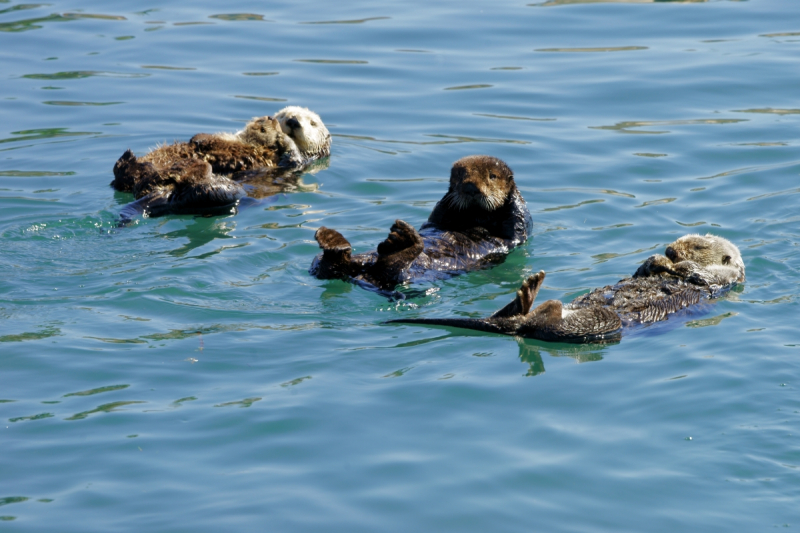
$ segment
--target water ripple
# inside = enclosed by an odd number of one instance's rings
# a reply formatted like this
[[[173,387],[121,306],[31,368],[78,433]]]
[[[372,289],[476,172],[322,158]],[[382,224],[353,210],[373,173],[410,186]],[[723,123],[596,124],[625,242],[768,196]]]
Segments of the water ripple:
[[[220,14],[210,15],[208,18],[223,20],[228,21],[252,21],[275,22],[271,20],[265,19],[263,15],[258,14],[246,13],[233,13],[231,14]]]
[[[82,13],[64,13],[62,14],[53,14],[48,16],[3,23],[0,23],[0,32],[20,32],[32,30],[41,29],[43,23],[54,22],[64,22],[85,19],[90,19],[112,21],[121,21],[128,20],[122,16]],[[35,7],[47,5],[48,4],[40,4]]]
[[[52,73],[45,73],[27,74],[20,77],[28,79],[51,80],[80,79],[96,77],[131,78],[144,78],[152,75],[144,73],[127,73],[104,71],[82,70],[84,71],[68,71]]]
[[[535,49],[536,52],[553,52],[576,53],[587,53],[610,52],[635,51],[648,49],[648,47],[640,46],[621,46],[617,47],[595,47],[573,48],[551,48]]]
[[[705,125],[728,124],[733,124],[747,121],[749,119],[689,119],[687,120],[642,121],[627,121],[619,122],[613,125],[605,126],[590,126],[589,129],[613,130],[621,133],[638,134],[662,134],[671,133],[671,131],[636,131],[631,128],[635,128],[657,126]]]
[[[372,21],[381,20],[388,20],[392,17],[383,16],[378,17],[372,17],[360,19],[346,20],[317,21],[309,22],[300,22],[297,24],[310,25],[319,25],[342,24],[361,24]]]

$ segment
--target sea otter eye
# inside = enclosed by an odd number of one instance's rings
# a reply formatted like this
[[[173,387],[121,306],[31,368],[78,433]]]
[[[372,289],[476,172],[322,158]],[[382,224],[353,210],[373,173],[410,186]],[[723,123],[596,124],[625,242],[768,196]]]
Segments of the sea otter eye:
[[[727,265],[730,264],[731,258],[731,257],[727,255],[723,257],[722,262],[723,265]]]
[[[490,179],[495,180],[497,179],[497,175],[493,173],[490,173],[489,175]]]
[[[318,124],[314,121],[311,121],[310,124],[312,127],[316,127],[317,125]]]

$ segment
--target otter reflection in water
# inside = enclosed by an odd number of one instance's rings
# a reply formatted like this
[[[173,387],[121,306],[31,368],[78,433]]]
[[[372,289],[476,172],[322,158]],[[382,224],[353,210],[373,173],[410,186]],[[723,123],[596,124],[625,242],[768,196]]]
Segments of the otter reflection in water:
[[[724,238],[708,234],[704,236],[692,234],[680,238],[666,248],[666,255],[653,255],[639,267],[633,277],[624,279],[614,285],[599,288],[576,298],[566,305],[557,300],[549,300],[532,309],[533,303],[545,277],[543,270],[524,281],[513,301],[486,319],[399,319],[388,322],[412,323],[450,326],[551,341],[568,342],[603,342],[617,339],[625,326],[651,323],[668,319],[669,315],[707,299],[716,298],[734,285],[745,281],[745,268],[738,248]]]
[[[402,220],[395,221],[386,240],[379,244],[376,251],[353,255],[350,243],[337,231],[322,226],[317,230],[315,237],[323,251],[313,262],[309,272],[320,279],[341,279],[351,281],[383,293],[390,293],[398,285],[407,281],[425,279],[436,279],[487,266],[502,260],[512,249],[526,241],[531,227],[531,217],[524,200],[516,186],[511,169],[502,161],[491,156],[473,155],[457,160],[452,167],[448,192],[436,205],[427,222],[418,231]]]
[[[246,196],[261,198],[297,185],[301,173],[313,162],[330,154],[331,136],[318,115],[305,108],[290,106],[281,110],[273,117],[268,116],[255,118],[248,122],[244,129],[236,133],[197,134],[188,142],[178,142],[161,146],[141,157],[137,157],[128,149],[114,165],[114,180],[110,183],[116,190],[133,193],[137,200],[123,209],[122,218],[130,218],[138,213],[152,217],[170,214],[186,214],[207,215],[233,213],[240,200]]]

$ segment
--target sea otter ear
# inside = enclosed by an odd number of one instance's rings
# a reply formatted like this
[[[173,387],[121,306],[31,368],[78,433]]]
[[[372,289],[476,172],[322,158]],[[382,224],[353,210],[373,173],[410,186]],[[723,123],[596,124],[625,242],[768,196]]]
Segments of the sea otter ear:
[[[729,265],[731,260],[731,256],[727,255],[725,255],[722,260],[722,264],[725,265]]]

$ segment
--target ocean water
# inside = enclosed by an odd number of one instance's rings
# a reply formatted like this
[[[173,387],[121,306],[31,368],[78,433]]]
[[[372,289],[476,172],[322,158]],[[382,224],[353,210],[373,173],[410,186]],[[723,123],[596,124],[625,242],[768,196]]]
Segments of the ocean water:
[[[480,2],[163,2],[132,7],[129,2],[86,0],[29,4],[0,0],[0,524],[3,531],[579,532],[761,531],[800,528],[800,336],[797,331],[800,257],[800,4],[792,0],[647,1],[543,0]],[[445,190],[452,161],[476,152],[497,156],[511,165],[534,218],[533,236],[501,265],[418,288],[426,293],[398,303],[341,281],[321,281],[308,276],[318,226],[336,227],[362,252],[374,248],[398,217],[419,227]],[[303,178],[303,186],[223,217],[168,216],[116,228],[118,213],[133,197],[110,189],[112,164],[129,147],[137,153],[199,132],[234,131],[252,116],[271,114],[286,105],[304,105],[320,114],[334,137],[329,166]],[[748,271],[745,286],[698,312],[597,347],[554,344],[453,329],[382,323],[403,316],[486,316],[506,303],[525,276],[542,269],[549,273],[539,299],[564,299],[630,275],[641,261],[682,234],[717,233],[739,245]]]

